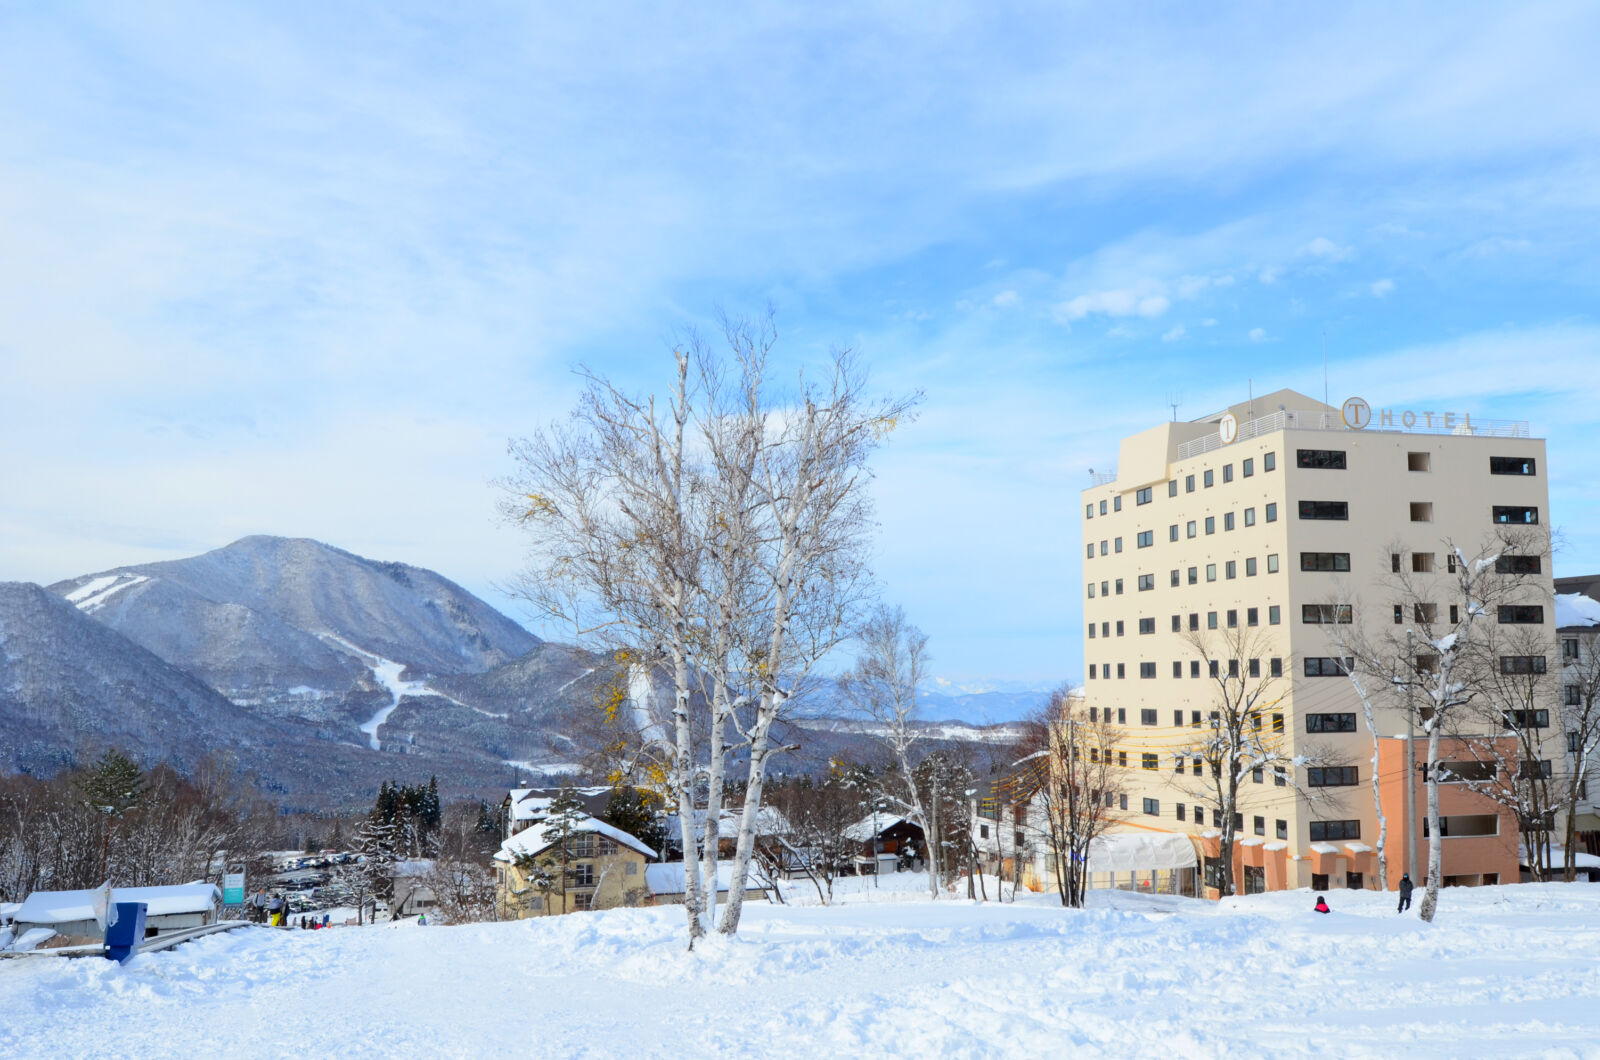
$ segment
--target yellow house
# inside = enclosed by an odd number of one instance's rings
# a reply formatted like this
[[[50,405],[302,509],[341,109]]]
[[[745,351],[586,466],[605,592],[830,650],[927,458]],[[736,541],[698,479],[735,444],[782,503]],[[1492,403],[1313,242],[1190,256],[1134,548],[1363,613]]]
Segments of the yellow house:
[[[594,818],[583,815],[573,825],[574,834],[566,840],[564,856],[561,843],[548,834],[552,829],[549,821],[540,822],[506,839],[495,856],[497,914],[503,919],[516,919],[584,910],[644,905],[646,898],[645,866],[658,857],[655,851],[630,834]]]

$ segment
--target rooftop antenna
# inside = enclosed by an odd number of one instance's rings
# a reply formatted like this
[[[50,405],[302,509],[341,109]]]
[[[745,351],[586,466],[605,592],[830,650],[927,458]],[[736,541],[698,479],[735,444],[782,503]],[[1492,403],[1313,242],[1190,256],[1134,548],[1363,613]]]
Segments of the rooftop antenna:
[[[1177,417],[1177,410],[1182,402],[1182,395],[1178,392],[1168,392],[1166,399],[1166,403],[1172,408],[1172,421],[1176,423]]]
[[[1324,366],[1324,402],[1325,406],[1329,404],[1328,369],[1327,352],[1327,343],[1326,326],[1324,325],[1322,331],[1322,347]]]

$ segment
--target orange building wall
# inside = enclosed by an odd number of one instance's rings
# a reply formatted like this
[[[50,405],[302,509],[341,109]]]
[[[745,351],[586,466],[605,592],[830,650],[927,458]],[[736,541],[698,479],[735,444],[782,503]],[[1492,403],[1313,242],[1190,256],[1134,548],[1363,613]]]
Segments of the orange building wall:
[[[1461,784],[1439,785],[1440,816],[1494,814],[1500,817],[1498,835],[1479,837],[1446,837],[1442,839],[1442,875],[1447,876],[1475,876],[1487,873],[1498,873],[1499,883],[1514,883],[1520,880],[1517,821],[1512,811]],[[1394,889],[1407,869],[1407,844],[1415,842],[1417,870],[1412,882],[1422,887],[1428,865],[1428,841],[1423,834],[1427,811],[1427,792],[1423,777],[1427,754],[1427,739],[1419,736],[1414,742],[1414,768],[1409,772],[1414,786],[1417,825],[1414,835],[1409,833],[1405,812],[1405,741],[1396,737],[1379,740],[1380,795],[1388,822],[1388,838],[1386,848],[1389,888]],[[1463,739],[1442,738],[1439,756],[1442,761],[1471,759]]]

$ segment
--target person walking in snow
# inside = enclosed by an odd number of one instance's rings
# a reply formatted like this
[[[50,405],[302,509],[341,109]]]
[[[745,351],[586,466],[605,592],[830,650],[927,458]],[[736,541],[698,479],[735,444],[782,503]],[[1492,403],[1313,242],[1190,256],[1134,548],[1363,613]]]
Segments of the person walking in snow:
[[[1323,897],[1319,895],[1316,903],[1314,907],[1314,911],[1320,913],[1327,913],[1331,912]]]
[[[1410,907],[1414,886],[1408,874],[1403,874],[1398,886],[1399,898],[1397,913],[1402,913]]]

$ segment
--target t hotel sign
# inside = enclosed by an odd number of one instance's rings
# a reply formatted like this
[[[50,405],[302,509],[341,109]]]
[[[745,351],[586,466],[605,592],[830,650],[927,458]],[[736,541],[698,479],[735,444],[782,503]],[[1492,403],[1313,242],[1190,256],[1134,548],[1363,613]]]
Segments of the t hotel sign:
[[[1464,413],[1383,409],[1375,412],[1380,428],[1393,428],[1398,418],[1399,425],[1407,429],[1415,428],[1420,421],[1426,428],[1440,428],[1451,431],[1460,426],[1471,431],[1470,414]],[[1342,404],[1341,413],[1344,424],[1351,429],[1364,429],[1373,422],[1375,413],[1367,401],[1359,397],[1351,397]]]

